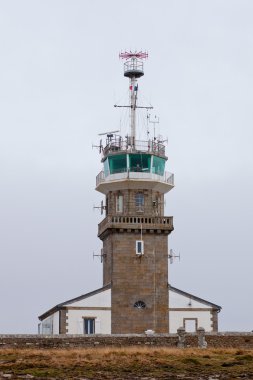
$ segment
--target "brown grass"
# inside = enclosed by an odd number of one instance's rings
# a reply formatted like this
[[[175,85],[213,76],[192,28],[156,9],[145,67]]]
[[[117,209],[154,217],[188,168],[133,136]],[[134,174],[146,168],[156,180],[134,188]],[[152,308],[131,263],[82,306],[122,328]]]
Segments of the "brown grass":
[[[14,379],[26,374],[32,375],[37,379],[139,379],[144,378],[151,379],[172,379],[183,378],[184,374],[188,378],[196,379],[200,378],[204,379],[211,375],[222,375],[223,379],[230,379],[242,377],[249,379],[253,377],[253,350],[219,349],[177,349],[154,347],[133,347],[117,348],[106,348],[52,349],[0,349],[0,374],[12,373]]]

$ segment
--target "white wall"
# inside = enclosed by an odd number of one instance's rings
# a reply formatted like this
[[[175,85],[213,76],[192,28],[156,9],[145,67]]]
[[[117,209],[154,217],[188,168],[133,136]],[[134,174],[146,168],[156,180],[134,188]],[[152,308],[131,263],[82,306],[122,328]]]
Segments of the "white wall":
[[[95,333],[106,334],[111,334],[111,310],[109,309],[111,306],[111,289],[109,289],[89,297],[73,303],[63,305],[68,307],[85,308],[93,308],[95,309],[74,310],[70,309],[67,313],[68,321],[68,334],[84,334],[83,323],[83,317],[91,317],[95,318]],[[107,308],[110,310],[98,310],[95,308]]]
[[[92,296],[73,303],[65,304],[63,305],[71,308],[75,307],[78,309],[71,309],[67,311],[68,323],[68,334],[84,334],[83,323],[83,318],[88,317],[95,318],[95,333],[104,334],[111,334],[111,290],[109,289]],[[176,333],[178,328],[182,326],[184,318],[197,318],[198,323],[196,327],[203,327],[207,332],[212,331],[212,321],[211,306],[205,304],[173,291],[169,291],[169,319],[170,333]],[[59,313],[58,311],[42,322],[51,323],[53,334],[59,334]],[[182,310],[172,310],[174,309],[184,309]]]
[[[53,314],[53,334],[59,334],[59,311],[57,311],[57,312]]]
[[[40,333],[44,335],[57,334],[59,334],[59,313],[57,310],[57,312],[53,314],[47,318],[42,321],[40,325]]]
[[[42,321],[41,324],[41,334],[45,335],[49,335],[53,333],[53,317],[52,315]]]
[[[210,309],[211,306],[208,305],[204,303],[202,303],[191,298],[175,292],[170,290],[169,293],[169,307],[172,308],[189,308],[187,307],[196,308],[203,308]],[[191,303],[191,306],[189,306],[189,303]]]
[[[176,333],[178,328],[183,326],[184,325],[183,320],[185,318],[197,318],[197,327],[203,327],[207,333],[212,331],[212,320],[211,322],[212,315],[210,311],[210,310],[195,311],[189,309],[189,311],[169,311],[169,332],[172,333]]]
[[[63,305],[65,306],[76,307],[111,307],[111,289],[109,289],[102,292],[96,294],[87,298],[85,298],[79,301],[71,303],[67,303]]]
[[[83,323],[83,317],[91,317],[95,318],[95,333],[106,334],[111,334],[111,310],[68,310],[67,314],[68,318],[68,334],[84,334]]]

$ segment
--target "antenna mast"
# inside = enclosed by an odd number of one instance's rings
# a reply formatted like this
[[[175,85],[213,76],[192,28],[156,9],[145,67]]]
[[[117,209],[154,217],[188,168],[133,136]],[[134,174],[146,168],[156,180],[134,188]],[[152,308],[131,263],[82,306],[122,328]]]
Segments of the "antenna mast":
[[[137,103],[137,98],[138,86],[137,79],[144,75],[143,66],[143,62],[142,60],[148,58],[148,53],[143,51],[132,53],[131,51],[129,52],[120,53],[119,56],[122,59],[126,59],[126,62],[124,64],[124,76],[129,78],[130,102],[130,107],[131,111],[130,116],[131,139],[131,146],[134,150],[135,147],[136,127],[136,113]]]

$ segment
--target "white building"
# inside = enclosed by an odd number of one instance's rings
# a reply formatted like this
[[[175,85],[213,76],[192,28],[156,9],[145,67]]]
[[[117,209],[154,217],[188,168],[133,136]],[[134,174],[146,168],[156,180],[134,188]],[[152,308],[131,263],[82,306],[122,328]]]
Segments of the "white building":
[[[40,316],[39,333],[44,334],[111,334],[111,287],[109,285],[104,287],[57,305]],[[171,286],[169,284],[169,310],[168,333],[176,333],[178,328],[182,326],[189,332],[196,331],[197,327],[202,327],[208,332],[213,332],[218,331],[218,314],[222,307]]]

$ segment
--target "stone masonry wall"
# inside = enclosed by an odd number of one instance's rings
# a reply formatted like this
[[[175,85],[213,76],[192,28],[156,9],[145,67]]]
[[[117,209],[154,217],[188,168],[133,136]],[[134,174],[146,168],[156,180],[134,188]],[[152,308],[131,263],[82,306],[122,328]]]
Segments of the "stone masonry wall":
[[[108,230],[99,236],[103,242],[103,282],[104,286],[110,283],[112,294],[112,306],[111,313],[113,334],[140,333],[151,328],[158,333],[165,333],[169,330],[168,321],[168,236],[171,231],[171,227],[161,229],[160,224],[153,223],[142,229],[141,223],[136,224],[136,229],[128,228],[123,224],[117,223],[117,228],[112,224]],[[164,212],[164,194],[149,189],[141,188],[139,189],[129,189],[118,191],[110,191],[107,195],[107,215],[115,215],[162,216]],[[144,255],[136,256],[136,240],[144,240]],[[122,212],[117,212],[116,204],[119,195],[123,197],[123,205]],[[134,306],[139,300],[147,306],[143,309],[139,309]],[[136,194],[141,194],[144,200],[142,204],[136,201]]]
[[[31,335],[0,335],[0,348],[65,348],[106,347],[113,346],[117,347],[138,346],[151,346],[170,347],[177,348],[178,337],[177,334],[157,334],[150,336],[142,335],[105,335],[81,336],[73,335],[53,336]],[[206,333],[205,336],[208,348],[234,348],[253,349],[253,333]],[[198,343],[197,334],[188,334],[186,336],[186,347],[197,347]]]
[[[117,334],[133,333],[137,334],[149,329],[151,329],[159,333],[166,333],[168,330],[168,290],[167,286],[168,272],[168,258],[167,235],[152,233],[143,233],[144,247],[144,255],[139,257],[135,253],[136,240],[141,240],[140,230],[135,233],[112,233],[110,236],[113,245],[112,272],[112,333]],[[133,306],[138,300],[144,302],[147,306],[143,309],[139,309]]]
[[[117,215],[135,215],[139,213],[140,215],[151,216],[164,215],[164,195],[161,193],[156,191],[143,189],[138,189],[134,190],[126,189],[128,190],[114,191],[115,192],[110,191],[107,195],[107,201],[106,199],[107,209],[107,215],[111,215],[116,214],[116,199],[118,195],[123,195],[123,211]],[[135,197],[137,193],[142,193],[144,196],[144,207],[142,211],[141,211],[136,208],[136,204]]]

